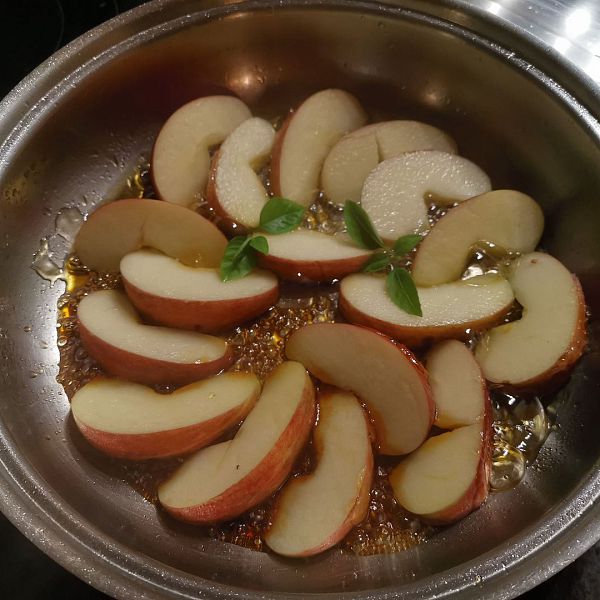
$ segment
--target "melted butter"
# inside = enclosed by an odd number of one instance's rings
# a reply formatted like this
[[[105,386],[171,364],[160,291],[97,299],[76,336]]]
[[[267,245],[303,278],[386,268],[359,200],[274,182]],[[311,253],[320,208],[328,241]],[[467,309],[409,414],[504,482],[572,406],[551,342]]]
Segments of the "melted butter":
[[[84,220],[83,214],[76,207],[65,207],[58,212],[55,221],[55,232],[66,240],[69,241],[73,241]]]
[[[504,491],[512,488],[520,482],[526,471],[526,466],[533,462],[551,430],[552,422],[539,397],[524,397],[494,390],[491,395],[494,412],[494,445],[492,461],[491,488],[496,491]]]
[[[64,270],[52,260],[52,255],[47,238],[41,238],[39,250],[35,254],[31,266],[39,276],[49,281],[52,286],[56,281],[64,278]]]

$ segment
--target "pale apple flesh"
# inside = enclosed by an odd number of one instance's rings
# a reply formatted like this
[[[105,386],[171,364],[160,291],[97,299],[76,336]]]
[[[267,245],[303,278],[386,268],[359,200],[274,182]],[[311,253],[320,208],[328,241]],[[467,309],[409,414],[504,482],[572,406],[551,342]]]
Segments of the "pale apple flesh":
[[[153,251],[143,250],[125,256],[121,262],[121,271],[125,290],[131,302],[144,317],[154,322],[165,326],[186,329],[194,329],[205,332],[218,332],[240,324],[259,315],[274,305],[279,298],[279,286],[277,278],[267,271],[255,270],[244,278],[228,282],[222,282],[218,269],[198,268],[189,267],[169,257]]]
[[[201,450],[187,459],[171,478],[160,486],[158,494],[160,503],[169,514],[180,520],[196,523],[210,523],[234,518],[269,497],[287,478],[298,455],[306,443],[315,419],[314,387],[307,372],[301,364],[289,361],[276,368],[266,380],[260,398],[240,428],[233,440]]]
[[[487,332],[476,347],[475,356],[487,380],[491,382],[521,388],[534,388],[552,384],[566,377],[585,349],[587,341],[585,300],[578,280],[558,260],[547,254],[535,252],[520,257],[512,267],[509,280],[515,292],[516,298],[523,308],[521,319],[502,325]]]
[[[261,266],[274,272],[282,278],[290,280],[330,281],[360,270],[372,253],[357,247],[347,235],[343,234],[330,235],[322,232],[299,229],[289,233],[277,235],[265,235],[269,245],[269,253],[260,257],[259,261]]]
[[[357,100],[347,92],[335,89],[329,89],[315,93],[303,102],[288,118],[278,133],[273,151],[271,167],[271,182],[275,195],[286,198],[308,207],[315,199],[319,190],[319,179],[323,163],[332,146],[344,135],[364,125],[367,121],[367,116]]]
[[[118,272],[121,259],[127,254],[145,247],[154,248],[190,266],[218,267],[228,241],[215,225],[200,215],[183,207],[155,200],[141,199],[126,199],[110,203],[101,207],[89,216],[80,229],[74,243],[74,250],[85,266],[100,272]]]
[[[412,275],[416,285],[423,286],[437,285],[456,280],[462,275],[475,247],[482,243],[497,245],[502,251],[523,253],[532,252],[538,244],[544,230],[544,217],[540,206],[529,196],[513,190],[496,190],[468,200],[448,212],[440,219],[418,247],[412,266]]]
[[[318,323],[304,326],[292,334],[286,343],[286,354],[289,359],[299,361],[316,377],[324,382],[355,393],[366,405],[375,428],[379,453],[397,455],[409,453],[419,446],[427,437],[434,417],[434,406],[426,372],[408,349],[374,330],[347,324]]]
[[[260,384],[255,375],[247,373],[225,373],[178,389],[170,394],[160,394],[145,386],[124,380],[97,377],[79,390],[72,399],[71,410],[77,426],[89,443],[104,453],[121,459],[138,460],[168,457],[188,453],[210,444],[246,416],[253,406],[260,392]]]
[[[426,231],[431,227],[428,218],[426,200],[432,196],[437,205],[448,206],[463,201],[491,190],[491,183],[488,176],[476,165],[467,159],[450,153],[431,150],[411,152],[381,162],[369,175],[365,181],[361,197],[361,203],[379,234],[385,241],[393,241],[404,235]]]
[[[483,423],[486,416],[491,410],[489,397],[485,380],[478,365],[471,351],[462,343],[456,340],[446,340],[435,345],[428,353],[426,359],[426,366],[437,412],[434,424],[438,427],[444,429],[452,429],[463,426]]]
[[[206,185],[210,166],[210,148],[220,143],[243,122],[251,117],[250,111],[242,101],[232,96],[207,96],[189,102],[173,113],[160,130],[153,149],[152,158],[152,175],[154,186],[160,198],[169,202],[186,207],[199,199]]]
[[[459,428],[430,438],[417,450],[405,459],[390,473],[389,478],[395,497],[401,506],[424,521],[433,524],[448,524],[463,518],[481,505],[487,497],[489,489],[490,457],[490,439],[480,423]]]
[[[325,159],[321,176],[323,191],[329,200],[341,204],[348,200],[359,202],[364,183],[368,175],[380,162],[407,152],[423,150],[434,150],[455,154],[457,145],[447,134],[432,126],[421,122],[405,120],[397,120],[377,123],[365,126],[346,135],[335,144]]]
[[[324,551],[338,543],[353,527],[365,518],[368,508],[373,469],[373,458],[366,415],[356,397],[351,392],[329,391],[319,395],[319,421],[314,434],[314,444],[317,466],[310,474],[295,478],[288,482],[276,500],[271,526],[264,537],[266,544],[276,553],[287,556],[310,556]]]
[[[251,118],[239,125],[222,144],[213,163],[206,194],[207,201],[218,217],[227,221],[229,230],[236,231],[234,224],[241,228],[254,229],[259,226],[260,214],[269,197],[266,189],[258,174],[268,161],[275,139],[275,130],[269,122],[259,118]]]
[[[344,278],[340,286],[340,309],[345,318],[353,323],[374,328],[411,347],[419,347],[434,341],[451,338],[467,339],[467,329],[478,331],[497,325],[513,306],[514,298],[512,288],[506,279],[496,274],[488,274],[428,288],[417,288],[422,310],[422,317],[412,315],[399,308],[387,294],[385,277],[377,274],[358,273]]]
[[[77,310],[79,334],[86,351],[98,362],[105,372],[113,376],[145,384],[184,385],[215,374],[229,366],[233,360],[231,348],[220,338],[200,333],[141,324],[135,311],[123,293],[115,290],[103,290],[92,293],[82,299]]]

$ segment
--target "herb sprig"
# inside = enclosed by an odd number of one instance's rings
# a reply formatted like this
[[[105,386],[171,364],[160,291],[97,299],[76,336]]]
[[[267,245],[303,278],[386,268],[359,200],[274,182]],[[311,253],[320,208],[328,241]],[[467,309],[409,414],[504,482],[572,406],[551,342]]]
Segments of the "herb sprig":
[[[391,300],[400,308],[411,315],[422,316],[422,310],[416,287],[409,272],[401,265],[402,259],[418,245],[422,239],[421,235],[411,234],[398,238],[391,248],[387,247],[375,229],[366,211],[354,201],[346,201],[344,208],[344,220],[348,234],[356,244],[362,248],[375,251],[363,266],[362,270],[369,273],[388,271],[386,282],[386,291]]]
[[[231,239],[227,245],[220,266],[220,275],[223,282],[231,281],[242,278],[249,274],[258,262],[258,254],[268,254],[269,248],[267,238],[253,233],[245,236],[237,236]],[[274,197],[267,202],[261,211],[258,230],[270,234],[280,234],[289,232],[295,229],[301,224],[305,210],[302,206],[290,200],[284,198]]]

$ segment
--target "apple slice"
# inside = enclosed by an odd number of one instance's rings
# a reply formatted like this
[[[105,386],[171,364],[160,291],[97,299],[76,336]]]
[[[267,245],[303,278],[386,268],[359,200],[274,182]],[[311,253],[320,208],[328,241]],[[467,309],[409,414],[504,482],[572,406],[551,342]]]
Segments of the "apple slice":
[[[497,324],[513,306],[514,295],[507,280],[496,274],[488,274],[428,288],[417,288],[422,310],[423,317],[411,315],[399,308],[386,293],[386,277],[374,274],[359,273],[343,278],[340,287],[340,308],[345,318],[354,323],[372,327],[412,347],[417,347],[433,341],[449,338],[465,338],[467,329],[479,331]]]
[[[78,391],[72,399],[71,410],[78,428],[91,445],[114,457],[135,460],[170,457],[196,450],[211,443],[248,414],[260,394],[260,384],[255,375],[248,373],[224,373],[224,374],[182,387],[170,394],[160,394],[145,386],[123,380],[97,377]]]
[[[438,285],[458,279],[464,271],[476,245],[482,242],[491,243],[500,247],[505,251],[525,253],[533,251],[539,242],[544,229],[544,218],[542,210],[531,197],[513,190],[496,190],[468,200],[451,210],[441,218],[419,246],[413,263],[412,274],[416,284],[422,286]]]
[[[191,266],[215,267],[219,265],[228,241],[215,225],[200,215],[182,207],[155,200],[139,199],[126,199],[110,203],[101,207],[90,215],[77,234],[74,245],[74,251],[86,266],[100,272],[118,272],[121,259],[127,254],[144,247],[152,247]]]
[[[368,508],[373,469],[373,456],[369,436],[368,422],[361,406],[355,396],[347,392],[331,391],[319,395],[319,421],[314,434],[314,446],[318,462],[315,470],[308,475],[295,478],[288,482],[276,501],[271,526],[264,537],[265,542],[272,550],[281,555],[306,557],[322,552],[338,543],[357,524],[365,518]]]
[[[331,235],[320,232],[302,229],[298,229],[289,233],[277,235],[266,235],[269,246],[269,253],[260,257],[260,265],[273,271],[283,278],[288,279],[304,279],[312,281],[328,281],[358,271],[370,256],[372,252],[357,247],[346,234]]]
[[[206,332],[214,332],[226,329],[244,322],[260,314],[276,303],[279,296],[278,280],[273,274],[266,271],[256,270],[244,278],[225,283],[221,281],[218,269],[195,268],[186,266],[171,258],[153,251],[142,250],[125,256],[121,262],[121,270],[125,290],[130,300],[142,315],[152,321],[166,326],[187,329],[196,329]]]
[[[431,150],[411,152],[383,161],[371,172],[365,181],[361,198],[361,204],[370,217],[376,229],[384,240],[393,241],[401,236],[429,229],[426,200],[432,198],[439,205],[447,206],[490,191],[491,183],[487,175],[476,165],[467,159],[450,153]]]
[[[375,427],[379,449],[382,454],[396,455],[409,453],[420,445],[426,438],[434,418],[434,406],[426,372],[408,349],[374,330],[347,324],[318,323],[306,326],[291,334],[286,346],[287,358],[301,362],[316,377],[322,381],[353,392],[366,404]]]
[[[434,424],[439,428],[448,429],[453,429],[457,427],[482,423],[491,412],[490,402],[485,380],[482,375],[481,370],[472,353],[463,343],[455,340],[446,340],[433,347],[426,357],[426,366],[437,412]]]
[[[266,499],[282,484],[289,474],[296,458],[306,442],[315,419],[315,404],[313,383],[302,365],[292,362],[285,362],[272,372],[265,382],[261,396],[232,441],[207,448],[190,457],[158,491],[159,500],[167,512],[181,520],[196,523],[206,523],[231,519]]]
[[[334,89],[327,89],[314,94],[304,101],[297,110],[288,117],[278,134],[273,152],[272,161],[271,183],[275,194],[287,198],[308,207],[315,200],[319,187],[319,179],[323,163],[332,146],[344,135],[364,125],[367,120],[366,114],[356,99],[345,91]]]
[[[334,145],[325,160],[321,176],[323,191],[329,200],[342,204],[347,200],[359,202],[364,182],[368,175],[381,161],[398,156],[406,152],[422,150],[436,150],[449,153],[456,153],[456,144],[448,135],[433,126],[415,121],[400,120],[383,122],[365,126],[345,136]]]
[[[490,464],[490,439],[480,424],[476,424],[459,428],[428,439],[423,445],[400,463],[390,474],[389,478],[396,499],[405,509],[431,524],[446,524],[459,520],[480,506],[487,499]]]
[[[123,293],[115,290],[103,290],[91,293],[80,301],[77,312],[80,338],[87,351],[101,366],[110,375],[146,384],[165,384],[183,385],[214,374],[228,367],[233,360],[233,354],[225,341],[219,338],[199,333],[141,324],[133,308]]]
[[[209,179],[206,195],[209,205],[222,220],[221,226],[225,225],[230,231],[237,231],[239,226],[251,229],[256,229],[259,225],[261,211],[269,198],[268,194],[257,172],[264,167],[268,160],[275,140],[275,130],[269,122],[259,118],[252,118],[245,121],[232,132],[221,146],[213,161],[212,173]]]
[[[153,149],[152,158],[152,176],[155,189],[160,198],[169,202],[187,207],[200,197],[206,185],[210,166],[209,149],[220,143],[243,122],[252,116],[247,106],[240,100],[231,96],[207,96],[189,102],[173,113],[160,130]]]
[[[509,278],[517,300],[523,307],[522,319],[495,328],[485,334],[476,348],[475,355],[487,380],[495,383],[506,384],[519,388],[533,387],[551,384],[565,377],[581,355],[587,343],[585,300],[578,280],[558,260],[547,254],[535,252],[521,257],[513,266]]]

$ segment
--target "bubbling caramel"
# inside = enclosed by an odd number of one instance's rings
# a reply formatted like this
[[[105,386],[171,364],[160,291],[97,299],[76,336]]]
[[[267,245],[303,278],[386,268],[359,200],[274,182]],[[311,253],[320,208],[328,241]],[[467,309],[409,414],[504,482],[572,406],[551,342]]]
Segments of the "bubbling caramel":
[[[328,285],[283,284],[281,297],[277,304],[259,319],[235,328],[227,338],[236,355],[232,370],[253,372],[261,379],[284,360],[285,340],[297,329],[310,323],[339,321],[337,284]],[[494,443],[491,488],[498,491],[513,488],[524,475],[527,464],[534,460],[550,429],[550,421],[539,398],[529,399],[494,391],[492,395],[494,415]],[[377,456],[367,516],[340,544],[341,548],[358,555],[369,555],[402,551],[424,542],[435,530],[404,510],[395,500],[387,475],[400,459]],[[82,346],[77,329],[77,308],[81,298],[92,291],[122,287],[120,276],[91,272],[74,257],[69,257],[64,266],[65,292],[58,301],[58,345],[60,353],[58,380],[70,399],[85,383],[103,372]],[[82,441],[79,445],[83,454],[92,462],[126,481],[149,502],[156,503],[158,486],[182,463],[183,457],[134,463],[105,457]],[[263,534],[269,526],[275,496],[232,521],[199,528],[208,537],[259,551],[264,550]],[[342,208],[320,195],[307,211],[303,227],[331,234],[344,228]],[[154,198],[148,163],[143,163],[127,181],[122,196]],[[499,269],[495,248],[481,247],[476,253],[465,275],[475,275]],[[308,473],[315,467],[312,446],[310,442],[294,466],[292,478]],[[448,210],[430,203],[429,219],[432,226]],[[195,207],[198,212],[213,220],[218,220],[205,202],[201,199]],[[506,321],[518,318],[520,314],[519,307],[509,314]],[[162,393],[173,391],[169,386],[155,388]],[[471,346],[476,342],[477,336],[473,333],[469,338]],[[229,439],[235,434],[235,428],[222,438]],[[412,254],[406,257],[405,266],[410,267]]]

